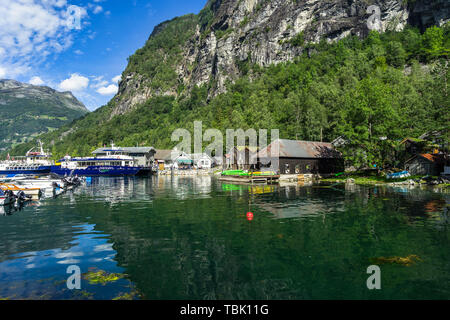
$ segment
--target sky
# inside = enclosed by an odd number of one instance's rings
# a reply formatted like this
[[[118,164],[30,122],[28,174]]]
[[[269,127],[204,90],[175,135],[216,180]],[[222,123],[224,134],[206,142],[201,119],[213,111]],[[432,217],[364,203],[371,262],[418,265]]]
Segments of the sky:
[[[164,21],[189,13],[198,13],[204,6],[207,0],[34,0],[0,0],[0,79],[12,79],[31,84],[48,86],[59,91],[70,91],[92,111],[105,104],[117,93],[120,77],[127,64],[127,58],[144,45],[155,26]]]

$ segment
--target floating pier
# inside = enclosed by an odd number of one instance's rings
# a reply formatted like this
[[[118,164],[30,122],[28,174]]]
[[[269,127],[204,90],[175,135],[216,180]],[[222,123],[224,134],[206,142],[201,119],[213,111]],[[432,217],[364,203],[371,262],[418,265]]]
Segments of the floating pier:
[[[278,175],[253,175],[249,176],[233,175],[222,175],[219,179],[220,181],[235,182],[248,183],[252,184],[256,183],[267,184],[271,184],[278,183],[280,176]]]

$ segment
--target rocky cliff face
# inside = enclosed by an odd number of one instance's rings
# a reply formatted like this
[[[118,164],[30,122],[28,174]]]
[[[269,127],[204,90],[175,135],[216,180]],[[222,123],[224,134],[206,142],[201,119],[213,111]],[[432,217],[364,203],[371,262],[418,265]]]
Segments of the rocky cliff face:
[[[383,32],[387,30],[401,30],[409,23],[423,29],[433,24],[441,25],[449,21],[450,13],[450,2],[446,0],[392,0],[384,1],[366,0],[362,1],[350,0],[210,0],[198,17],[198,23],[188,40],[180,46],[181,52],[173,69],[177,79],[177,84],[182,84],[185,92],[195,86],[210,85],[209,94],[213,96],[225,91],[227,81],[232,81],[243,74],[242,66],[248,63],[254,63],[265,66],[291,60],[302,53],[307,42],[318,42],[322,39],[329,41],[336,41],[349,35],[366,36],[370,30],[369,26]],[[152,79],[138,72],[124,74],[116,101],[116,106],[112,115],[124,113],[155,95],[177,95],[180,91],[174,86],[163,90],[152,85]],[[161,24],[155,29],[151,38],[164,31],[172,21]]]

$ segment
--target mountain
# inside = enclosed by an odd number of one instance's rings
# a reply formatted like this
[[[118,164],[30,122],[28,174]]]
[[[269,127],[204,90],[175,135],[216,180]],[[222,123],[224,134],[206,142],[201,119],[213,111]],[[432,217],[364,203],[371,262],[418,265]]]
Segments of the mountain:
[[[0,150],[5,150],[17,144],[31,140],[40,134],[54,130],[88,113],[86,107],[73,96],[71,92],[58,92],[46,86],[36,86],[19,82],[14,80],[0,80]]]
[[[388,1],[310,0],[210,0],[199,15],[189,15],[163,23],[156,27],[145,46],[130,57],[128,66],[123,75],[113,115],[124,113],[154,96],[167,95],[177,96],[181,92],[206,84],[210,85],[209,96],[213,96],[226,91],[226,83],[242,76],[248,63],[255,63],[261,66],[267,66],[293,60],[305,51],[304,43],[311,42],[318,43],[321,39],[335,41],[350,35],[365,37],[369,32],[367,22],[371,15],[366,13],[370,5],[378,5],[381,12],[381,22],[380,31],[393,30],[401,31],[408,23],[423,29],[432,25],[442,25],[450,19],[450,2],[443,0]]]
[[[192,131],[194,120],[202,120],[205,128],[216,128],[224,131],[229,128],[278,128],[282,138],[330,141],[343,134],[354,143],[348,145],[348,156],[367,162],[386,157],[387,143],[408,136],[419,135],[432,128],[448,125],[448,56],[450,52],[450,2],[443,0],[374,1],[328,0],[210,0],[198,15],[190,14],[161,23],[154,29],[145,45],[129,58],[119,86],[119,92],[108,104],[85,117],[52,133],[43,135],[42,139],[52,145],[56,154],[87,154],[95,148],[111,141],[121,145],[149,144],[161,148],[172,147],[171,134],[175,128],[185,128]],[[379,32],[369,30],[368,23],[378,11],[367,12],[372,4],[380,9]],[[17,146],[13,151],[20,154],[28,145]],[[379,137],[389,137],[381,147]]]

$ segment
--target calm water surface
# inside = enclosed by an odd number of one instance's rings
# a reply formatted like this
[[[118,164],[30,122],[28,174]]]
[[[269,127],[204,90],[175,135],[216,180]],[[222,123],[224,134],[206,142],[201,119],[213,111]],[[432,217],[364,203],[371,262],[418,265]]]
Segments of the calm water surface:
[[[255,187],[222,183],[211,177],[162,177],[150,179],[126,178],[96,178],[91,183],[59,197],[29,204],[19,211],[0,208],[0,299],[106,299],[123,298],[146,299],[434,299],[450,299],[450,234],[448,213],[450,194],[418,189],[369,187],[337,185],[327,186],[267,186]],[[416,254],[421,260],[408,266],[388,263],[380,265],[382,290],[367,290],[367,268],[378,257],[404,257]],[[69,290],[66,285],[67,269],[71,265],[79,266],[83,274],[100,271],[122,274],[119,280],[93,284],[83,277],[80,290]],[[250,222],[246,215],[250,211],[255,215]]]

